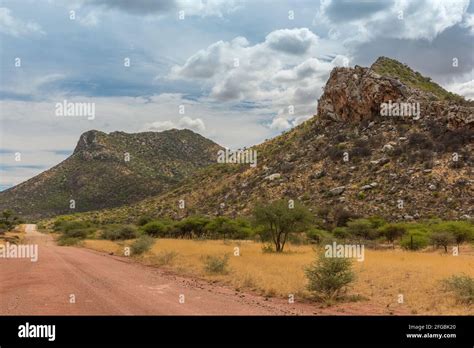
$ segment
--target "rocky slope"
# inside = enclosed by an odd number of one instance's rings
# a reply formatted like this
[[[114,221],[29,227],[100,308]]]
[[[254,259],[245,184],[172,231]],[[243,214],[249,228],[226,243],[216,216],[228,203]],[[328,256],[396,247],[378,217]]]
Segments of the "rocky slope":
[[[91,130],[81,135],[73,154],[63,162],[27,181],[0,193],[0,209],[10,208],[26,217],[41,217],[113,207],[138,201],[146,197],[156,195],[165,191],[200,168],[216,162],[217,152],[221,146],[189,130],[171,130],[158,133],[150,132],[131,134],[120,132],[115,132],[108,134],[95,130]],[[75,207],[71,209],[71,200],[74,200]]]
[[[250,214],[256,202],[284,198],[302,201],[317,217],[330,223],[335,222],[342,215],[379,215],[391,220],[407,220],[435,217],[455,219],[472,217],[474,213],[473,140],[473,103],[446,91],[432,81],[398,62],[387,58],[379,58],[371,68],[337,68],[333,70],[318,105],[318,114],[303,124],[286,133],[252,148],[258,152],[258,164],[256,168],[241,164],[221,164],[208,167],[198,175],[185,181],[178,187],[161,195],[146,199],[136,204],[109,210],[88,213],[85,217],[101,221],[131,221],[144,214],[177,218],[192,214],[225,215],[233,216]],[[420,116],[381,116],[381,107],[384,102],[419,103]],[[186,202],[184,210],[179,207],[180,199]]]

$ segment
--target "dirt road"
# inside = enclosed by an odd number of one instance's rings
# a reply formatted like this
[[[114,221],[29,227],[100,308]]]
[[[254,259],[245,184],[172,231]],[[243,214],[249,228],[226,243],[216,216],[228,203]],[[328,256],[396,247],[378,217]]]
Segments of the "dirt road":
[[[37,232],[36,225],[26,225],[24,244],[38,245],[38,262],[33,262],[29,259],[0,258],[0,315],[137,315],[253,315],[312,314],[313,308],[304,305],[290,304],[283,300],[267,299],[254,295],[238,293],[231,289],[206,283],[202,281],[184,278],[168,274],[159,269],[145,266],[124,257],[116,257],[81,248],[56,246],[51,236]]]

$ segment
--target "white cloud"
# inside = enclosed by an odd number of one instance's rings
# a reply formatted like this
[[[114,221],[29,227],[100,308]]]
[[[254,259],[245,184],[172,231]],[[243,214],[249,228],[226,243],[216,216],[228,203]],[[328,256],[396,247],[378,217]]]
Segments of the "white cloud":
[[[286,130],[291,128],[291,125],[289,121],[284,118],[280,117],[276,117],[278,118],[273,119],[272,124],[271,122],[270,128],[276,130],[281,131]]]
[[[199,82],[208,92],[207,98],[213,101],[235,103],[246,101],[257,104],[264,109],[278,118],[268,125],[272,129],[281,129],[291,127],[293,120],[301,116],[313,115],[316,109],[317,100],[328,77],[331,70],[336,66],[348,66],[349,58],[338,54],[329,61],[316,58],[319,50],[319,42],[316,35],[306,28],[294,28],[274,31],[267,35],[265,41],[252,45],[243,37],[238,37],[230,41],[219,41],[197,52],[189,57],[183,65],[174,66],[171,70],[169,77],[173,79],[187,79]],[[284,119],[286,123],[278,119]]]
[[[0,11],[0,32],[17,37],[32,34],[46,34],[41,28],[41,26],[34,22],[25,22],[12,16],[10,9],[1,6]]]
[[[231,0],[143,0],[85,0],[84,3],[88,5],[99,6],[105,9],[113,9],[134,15],[144,16],[159,15],[174,11],[178,14],[179,11],[184,11],[184,16],[202,16],[200,17],[215,16],[222,17],[224,14],[233,12],[240,8],[243,1]]]
[[[463,96],[467,99],[471,99],[474,100],[474,81],[473,77],[474,75],[474,71],[471,71],[471,72],[467,78],[471,78],[469,80],[465,81],[460,80],[462,81],[452,83],[445,86],[444,87],[448,90],[455,93]]]
[[[404,0],[382,1],[378,2],[362,0],[348,1],[322,0],[319,10],[314,20],[314,24],[319,23],[325,23],[333,35],[346,37],[345,43],[353,43],[369,41],[378,37],[401,39],[422,39],[431,40],[448,28],[461,23],[469,5],[469,0]]]
[[[312,46],[316,45],[318,37],[307,28],[303,28],[301,29],[283,29],[274,31],[266,37],[266,42],[270,48],[290,54],[299,55],[306,53]]]
[[[144,130],[147,131],[162,131],[175,128],[176,129],[189,129],[200,133],[204,132],[206,128],[203,120],[199,118],[193,119],[188,116],[183,117],[176,123],[169,120],[163,121],[156,121],[145,125]]]
[[[469,28],[471,36],[472,35],[474,35],[474,14],[468,13],[467,13],[462,24],[463,27],[468,28]]]
[[[176,128],[174,123],[170,121],[157,121],[146,125],[144,130],[155,131],[159,132],[162,131],[170,129]]]
[[[99,12],[97,11],[90,11],[90,12],[85,15],[86,16],[80,17],[79,16],[78,21],[82,26],[90,28],[95,27],[99,24]]]
[[[205,126],[203,120],[199,118],[193,119],[189,117],[185,116],[186,117],[181,118],[179,122],[178,123],[178,127],[182,128],[186,128],[197,131],[198,132],[204,132],[205,130]]]

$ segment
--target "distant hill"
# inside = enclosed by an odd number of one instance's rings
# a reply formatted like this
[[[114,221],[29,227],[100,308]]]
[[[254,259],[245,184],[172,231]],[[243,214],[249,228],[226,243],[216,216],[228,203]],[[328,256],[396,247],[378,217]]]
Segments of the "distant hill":
[[[72,155],[61,163],[23,183],[0,193],[0,209],[10,208],[27,217],[41,217],[107,208],[136,202],[146,197],[164,192],[201,168],[216,162],[219,145],[189,130],[178,130],[174,129],[162,132],[148,132],[132,134],[121,132],[106,133],[94,130],[82,134]],[[75,209],[70,208],[70,199],[75,200]]]
[[[133,221],[142,215],[178,217],[195,214],[239,216],[250,214],[257,201],[268,201],[284,198],[302,201],[319,218],[331,221],[341,214],[365,216],[378,215],[394,220],[407,220],[438,217],[454,219],[474,217],[474,178],[473,174],[474,126],[474,107],[462,98],[448,92],[403,64],[388,58],[379,58],[372,67],[336,68],[332,71],[324,92],[318,103],[318,112],[313,118],[280,136],[253,147],[258,152],[258,164],[255,169],[247,164],[217,164],[207,167],[194,176],[186,179],[177,187],[132,205],[84,214],[84,218],[91,218],[102,222]],[[399,103],[419,103],[420,113],[417,117],[381,116],[381,105],[388,102]],[[186,209],[179,209],[178,202],[181,198],[186,201]]]

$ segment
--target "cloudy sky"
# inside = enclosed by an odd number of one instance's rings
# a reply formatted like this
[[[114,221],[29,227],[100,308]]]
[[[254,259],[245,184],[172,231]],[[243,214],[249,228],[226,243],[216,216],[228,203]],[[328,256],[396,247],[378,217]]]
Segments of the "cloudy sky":
[[[81,133],[93,128],[107,132],[119,130],[128,132],[157,131],[173,128],[190,128],[224,146],[235,148],[258,143],[298,124],[315,113],[319,96],[332,68],[336,66],[370,65],[379,55],[392,57],[431,77],[447,89],[474,99],[474,1],[464,0],[320,0],[247,0],[0,0],[0,112],[1,118],[0,161],[0,189],[11,187],[55,165],[71,154]],[[57,117],[55,104],[64,102],[95,103],[95,117]],[[453,58],[458,59],[459,65],[453,68]]]

